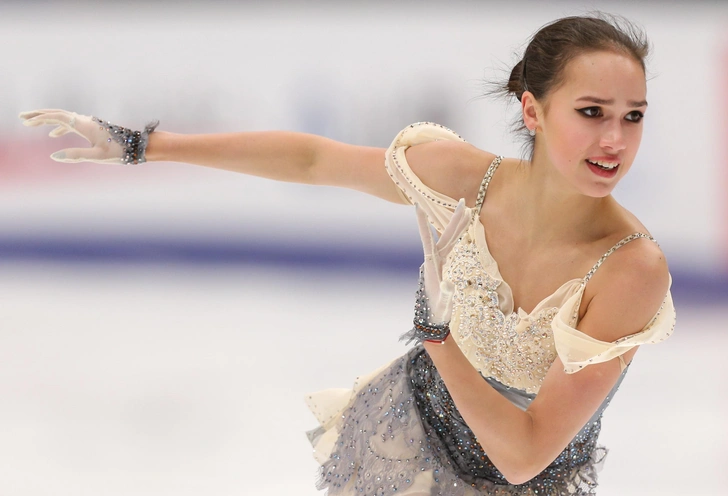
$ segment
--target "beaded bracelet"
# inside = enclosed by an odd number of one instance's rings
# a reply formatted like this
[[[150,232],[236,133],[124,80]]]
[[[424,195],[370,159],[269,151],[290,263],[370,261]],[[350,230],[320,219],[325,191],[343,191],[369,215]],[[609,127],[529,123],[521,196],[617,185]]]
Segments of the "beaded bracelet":
[[[153,132],[159,124],[158,120],[153,121],[146,126],[142,132],[133,130],[112,124],[108,121],[104,121],[96,117],[92,117],[93,121],[100,125],[101,129],[107,131],[110,136],[107,141],[115,141],[125,150],[121,160],[125,165],[132,164],[138,164],[146,162],[145,153],[148,144],[149,134]]]
[[[443,343],[450,333],[449,322],[439,323],[436,324],[431,322],[430,309],[424,286],[424,277],[423,266],[420,270],[419,286],[416,293],[415,308],[415,314],[412,329],[400,337],[400,341],[405,341],[405,345],[414,342],[419,345],[424,342],[428,342]]]
[[[423,325],[415,322],[414,329],[418,342],[427,342],[440,343],[444,342],[450,333],[449,323],[447,323],[440,325]]]

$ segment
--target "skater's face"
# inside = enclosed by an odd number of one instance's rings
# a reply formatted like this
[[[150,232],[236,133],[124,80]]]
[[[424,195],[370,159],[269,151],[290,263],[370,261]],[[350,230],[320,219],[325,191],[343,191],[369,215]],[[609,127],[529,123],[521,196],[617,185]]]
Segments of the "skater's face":
[[[534,100],[532,110],[524,103],[524,119],[529,126],[537,129],[534,159],[548,162],[575,188],[583,194],[593,197],[603,197],[609,194],[632,165],[641,141],[643,126],[642,119],[647,107],[645,74],[640,62],[627,55],[610,51],[587,52],[574,58],[565,66],[562,84],[548,95],[542,105]],[[529,125],[527,113],[530,109],[534,121]]]

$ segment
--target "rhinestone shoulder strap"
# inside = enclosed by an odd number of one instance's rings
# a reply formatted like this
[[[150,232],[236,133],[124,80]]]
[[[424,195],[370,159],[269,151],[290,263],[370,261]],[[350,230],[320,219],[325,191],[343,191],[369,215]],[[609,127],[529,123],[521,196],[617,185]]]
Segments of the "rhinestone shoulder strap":
[[[648,235],[644,233],[637,232],[630,235],[626,237],[618,242],[603,255],[595,264],[592,268],[586,275],[584,278],[584,283],[588,282],[593,275],[596,271],[612,253],[622,246],[636,239],[641,238],[645,238],[657,243],[655,239]]]
[[[478,193],[474,210],[474,215],[479,215],[481,209],[484,201],[487,189],[492,178],[497,168],[503,159],[503,156],[496,156],[486,172],[480,185]]]

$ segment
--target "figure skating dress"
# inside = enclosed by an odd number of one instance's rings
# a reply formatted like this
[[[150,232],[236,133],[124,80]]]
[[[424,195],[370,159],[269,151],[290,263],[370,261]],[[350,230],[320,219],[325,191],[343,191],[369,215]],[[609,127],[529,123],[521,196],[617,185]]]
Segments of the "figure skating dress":
[[[524,411],[537,394],[547,372],[558,355],[568,373],[575,373],[587,366],[619,357],[623,374],[598,410],[557,458],[543,472],[524,484],[510,485],[488,457],[460,415],[434,365],[422,346],[415,346],[403,356],[368,375],[357,378],[352,390],[327,390],[306,396],[308,405],[321,425],[308,433],[316,460],[321,464],[319,486],[331,495],[429,495],[464,496],[497,495],[595,495],[598,473],[607,451],[597,443],[603,412],[628,370],[620,356],[635,346],[665,340],[674,329],[675,313],[669,288],[660,309],[641,331],[613,342],[601,342],[576,329],[581,298],[591,276],[614,250],[635,239],[651,237],[642,233],[631,234],[605,253],[583,278],[567,281],[528,313],[514,307],[510,288],[500,275],[496,261],[490,256],[479,214],[490,180],[501,160],[497,157],[488,169],[479,191],[474,221],[450,254],[444,268],[444,276],[455,284],[450,336],[488,383]],[[458,202],[427,187],[415,175],[405,160],[405,150],[410,146],[435,140],[463,140],[456,133],[436,124],[418,122],[401,131],[386,153],[385,166],[407,202],[419,204],[439,233],[444,230]]]

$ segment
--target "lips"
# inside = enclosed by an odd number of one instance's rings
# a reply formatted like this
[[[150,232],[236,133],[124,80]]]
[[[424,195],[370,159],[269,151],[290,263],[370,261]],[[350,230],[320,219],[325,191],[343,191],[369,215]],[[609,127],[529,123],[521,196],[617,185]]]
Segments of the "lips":
[[[613,159],[612,160],[596,159],[586,159],[587,162],[604,170],[610,170],[614,169],[620,165],[619,162]]]
[[[596,175],[600,177],[609,178],[613,177],[616,175],[620,165],[613,166],[612,168],[607,168],[603,166],[593,162],[590,160],[584,160],[590,170]],[[615,164],[617,162],[608,162],[598,161],[601,163],[607,163],[611,165]]]

